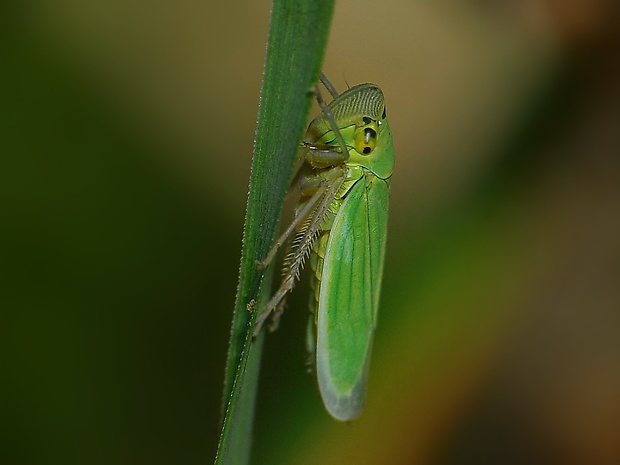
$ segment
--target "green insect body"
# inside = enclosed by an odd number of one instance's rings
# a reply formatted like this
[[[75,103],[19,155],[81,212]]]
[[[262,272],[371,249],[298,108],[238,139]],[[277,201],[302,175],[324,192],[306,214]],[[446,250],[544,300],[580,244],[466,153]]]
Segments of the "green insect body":
[[[336,420],[347,421],[356,418],[362,411],[373,336],[376,325],[386,240],[389,185],[394,166],[394,155],[391,133],[386,117],[383,93],[376,85],[367,83],[355,86],[335,97],[310,124],[302,143],[305,168],[298,177],[301,198],[298,205],[294,222],[285,235],[296,232],[285,261],[282,284],[257,320],[256,335],[267,316],[273,311],[276,324],[283,307],[285,296],[292,288],[308,255],[313,275],[311,285],[313,291],[310,301],[311,316],[308,331],[308,349],[315,364],[319,388],[326,409]]]

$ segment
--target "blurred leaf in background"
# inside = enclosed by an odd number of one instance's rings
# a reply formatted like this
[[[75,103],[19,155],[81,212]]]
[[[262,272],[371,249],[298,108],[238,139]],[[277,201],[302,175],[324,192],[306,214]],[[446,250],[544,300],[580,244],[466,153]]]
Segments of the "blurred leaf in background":
[[[620,459],[620,183],[620,47],[618,6],[607,1],[425,2],[385,2],[380,6],[343,0],[337,3],[324,70],[339,89],[365,81],[377,82],[385,92],[397,155],[390,207],[390,225],[382,301],[365,412],[354,424],[340,425],[325,415],[312,378],[303,371],[307,295],[301,285],[291,300],[279,331],[266,338],[257,414],[254,463],[311,464],[618,463]],[[0,405],[7,463],[205,463],[215,452],[226,348],[236,283],[242,225],[269,12],[269,2],[144,4],[136,2],[39,2],[4,5],[0,33],[0,102],[1,328],[3,370]]]
[[[11,4],[9,16],[3,15],[1,51],[1,151],[2,282],[1,286],[3,379],[1,400],[3,439],[11,463],[201,463],[215,454],[226,350],[236,283],[243,216],[269,9],[269,5],[244,5],[248,18],[225,22],[234,5],[219,10],[198,2],[152,5],[129,2],[40,2]],[[246,24],[247,35],[239,36],[231,31]]]

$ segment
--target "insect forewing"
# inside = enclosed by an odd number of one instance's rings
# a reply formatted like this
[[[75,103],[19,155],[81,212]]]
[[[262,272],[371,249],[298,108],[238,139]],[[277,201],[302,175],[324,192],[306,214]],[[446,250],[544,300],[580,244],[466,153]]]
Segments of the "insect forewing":
[[[335,219],[330,235],[323,265],[317,320],[317,371],[318,383],[325,406],[332,416],[343,421],[352,420],[360,414],[364,404],[366,380],[374,331],[376,323],[387,229],[388,181],[373,176],[360,178],[346,198]]]

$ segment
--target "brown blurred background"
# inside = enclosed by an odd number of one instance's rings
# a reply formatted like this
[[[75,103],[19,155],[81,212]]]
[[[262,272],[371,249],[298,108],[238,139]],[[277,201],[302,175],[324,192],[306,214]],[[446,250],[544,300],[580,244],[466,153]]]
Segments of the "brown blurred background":
[[[393,177],[388,249],[382,301],[365,412],[354,424],[337,424],[324,413],[313,379],[304,372],[305,284],[300,285],[277,332],[269,336],[262,364],[253,461],[258,464],[620,464],[620,23],[618,3],[612,0],[416,1],[341,1],[337,4],[324,70],[338,88],[373,80],[384,88],[397,152],[397,170]],[[0,226],[1,462],[9,464],[173,464],[210,463],[216,447],[224,366],[236,285],[245,203],[270,7],[267,1],[196,2],[47,1],[9,2],[0,8]]]

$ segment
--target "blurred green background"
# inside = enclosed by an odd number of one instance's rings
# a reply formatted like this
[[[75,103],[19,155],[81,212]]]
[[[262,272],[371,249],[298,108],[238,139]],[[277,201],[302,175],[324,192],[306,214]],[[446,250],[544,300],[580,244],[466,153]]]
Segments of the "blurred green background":
[[[516,463],[608,464],[620,462],[620,39],[617,2],[601,0],[378,2],[343,0],[337,3],[324,70],[339,89],[367,80],[380,84],[386,95],[398,162],[392,183],[389,240],[381,308],[365,412],[354,424],[337,424],[324,412],[313,378],[305,373],[304,335],[307,297],[305,281],[291,299],[279,331],[266,338],[256,418],[254,464],[509,464]],[[225,360],[236,286],[245,204],[270,8],[269,1],[148,2],[37,0],[0,6],[0,169],[1,460],[8,464],[128,464],[209,463],[215,454]]]

